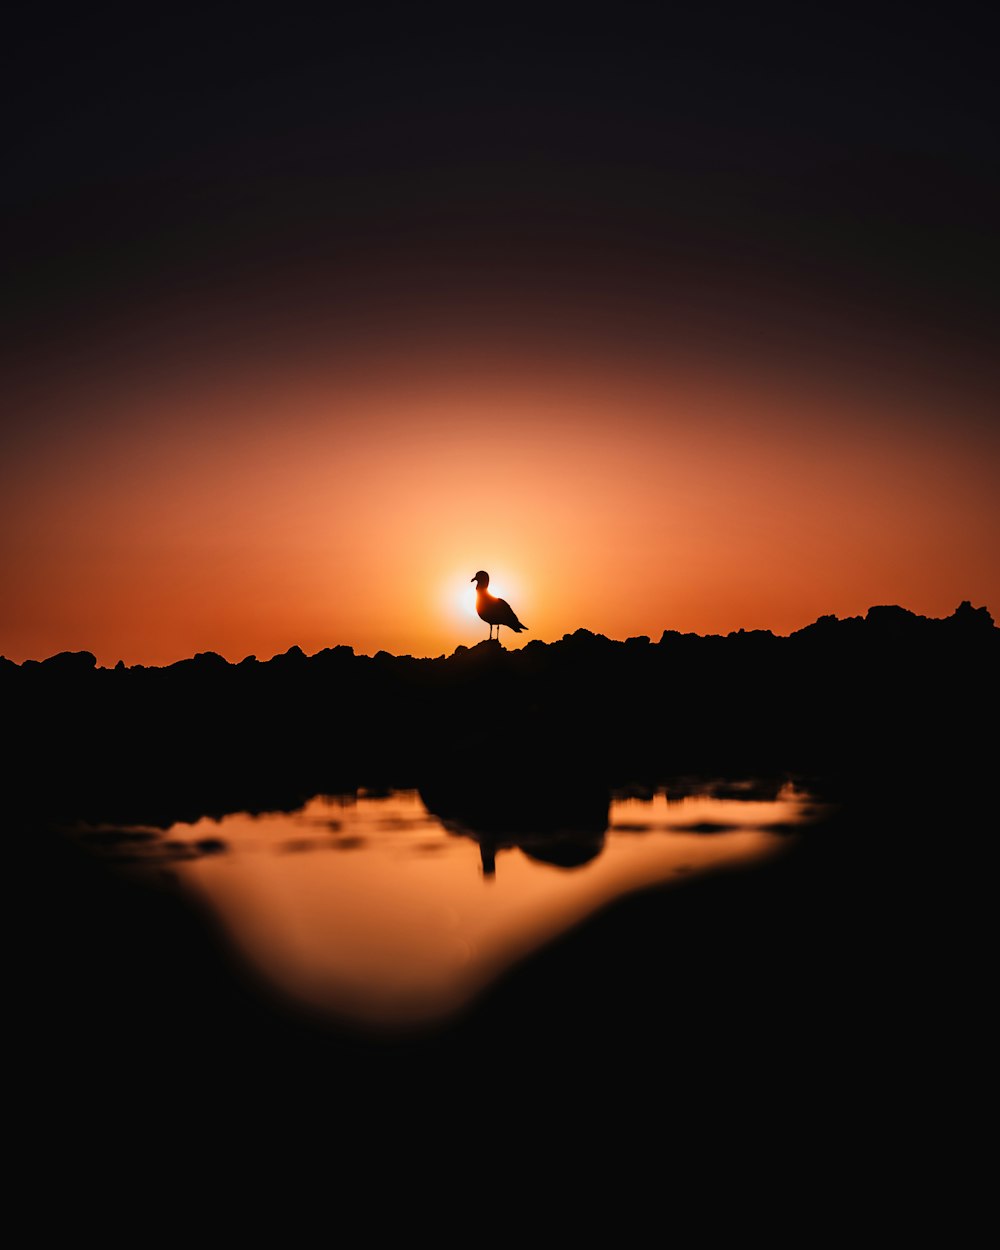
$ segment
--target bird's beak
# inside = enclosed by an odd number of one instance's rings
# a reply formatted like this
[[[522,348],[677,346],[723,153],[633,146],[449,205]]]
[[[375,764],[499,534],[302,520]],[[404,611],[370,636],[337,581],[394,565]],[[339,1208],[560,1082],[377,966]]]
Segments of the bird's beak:
[[[475,578],[473,578],[469,580],[471,581],[469,582],[474,582],[478,579]]]

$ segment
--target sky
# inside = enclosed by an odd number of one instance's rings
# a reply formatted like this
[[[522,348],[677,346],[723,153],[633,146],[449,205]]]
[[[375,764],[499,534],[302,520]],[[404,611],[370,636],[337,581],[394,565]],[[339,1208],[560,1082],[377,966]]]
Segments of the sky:
[[[57,26],[34,6],[13,6],[4,42],[3,274],[0,292],[0,654],[16,661],[86,648],[103,664],[165,664],[210,649],[231,660],[346,644],[358,651],[437,656],[485,638],[470,579],[482,567],[529,628],[507,647],[587,628],[614,637],[759,628],[786,634],[827,613],[850,616],[883,602],[942,617],[966,599],[1000,613],[1000,424],[997,414],[1000,171],[991,32],[983,6],[921,14],[902,8],[804,12],[799,8],[617,6],[596,17],[542,7],[463,15],[433,6],[369,6],[320,18],[295,6],[259,15],[213,7],[84,12]]]

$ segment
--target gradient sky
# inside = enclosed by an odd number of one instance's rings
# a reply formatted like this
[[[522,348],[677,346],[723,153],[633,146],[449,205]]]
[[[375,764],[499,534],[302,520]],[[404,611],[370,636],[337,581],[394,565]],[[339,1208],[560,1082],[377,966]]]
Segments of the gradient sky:
[[[277,20],[93,15],[55,33],[25,11],[14,20],[3,101],[18,124],[6,170],[0,471],[0,653],[16,661],[87,648],[103,663],[168,663],[203,650],[266,659],[293,644],[437,656],[485,637],[469,579],[483,567],[531,630],[509,646],[585,627],[614,636],[764,627],[785,634],[828,612],[853,616],[880,602],[945,616],[964,598],[1000,614],[1000,434],[997,421],[998,151],[989,39],[966,20],[944,29],[929,17],[829,27],[804,14],[714,9],[709,19],[616,7],[613,28],[500,17],[475,25],[390,7],[325,28],[285,11]]]

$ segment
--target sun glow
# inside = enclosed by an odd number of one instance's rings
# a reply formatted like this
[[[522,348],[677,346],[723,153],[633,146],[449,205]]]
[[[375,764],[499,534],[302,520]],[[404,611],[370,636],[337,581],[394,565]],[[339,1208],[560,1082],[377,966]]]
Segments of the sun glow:
[[[461,621],[467,623],[471,620],[478,620],[475,601],[475,584],[469,584],[468,579],[464,580],[460,577],[449,582],[448,595],[453,615]]]
[[[440,598],[446,614],[451,621],[461,624],[464,629],[471,622],[476,622],[476,629],[481,623],[476,606],[476,587],[470,576],[458,572],[449,577],[443,586]],[[503,572],[499,580],[495,582],[491,573],[489,592],[497,597],[506,599],[513,604],[512,596],[520,602],[523,600],[516,578],[512,578]]]
[[[722,368],[711,379],[668,360],[626,372],[612,360],[576,358],[573,377],[560,364],[513,360],[502,384],[473,358],[455,375],[456,347],[449,343],[448,371],[436,356],[411,372],[362,362],[344,379],[326,363],[263,361],[249,393],[249,365],[208,385],[179,371],[171,385],[111,368],[87,385],[58,376],[54,394],[33,400],[40,416],[0,461],[0,582],[5,588],[0,654],[16,662],[87,648],[102,664],[167,664],[209,649],[236,663],[249,654],[266,659],[296,644],[309,654],[344,643],[361,652],[436,656],[487,639],[488,627],[476,615],[474,572],[490,573],[490,593],[507,601],[529,632],[500,631],[505,648],[552,641],[581,627],[613,637],[760,628],[787,634],[824,614],[855,615],[884,600],[933,616],[947,616],[964,597],[989,606],[996,597],[996,425],[967,415],[959,438],[941,424],[935,392],[893,399],[858,382],[829,394],[827,384]]]

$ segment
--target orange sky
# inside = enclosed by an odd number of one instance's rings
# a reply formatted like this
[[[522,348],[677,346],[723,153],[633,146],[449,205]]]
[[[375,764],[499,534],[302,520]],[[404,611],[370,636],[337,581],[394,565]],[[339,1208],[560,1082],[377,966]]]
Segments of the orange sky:
[[[0,654],[16,661],[87,648],[104,664],[166,664],[211,649],[231,660],[338,645],[435,657],[488,635],[471,611],[473,572],[484,567],[530,629],[509,646],[585,628],[616,637],[763,628],[786,634],[829,612],[848,617],[883,602],[942,617],[966,598],[1000,616],[1000,431],[997,414],[1000,169],[992,29],[971,17],[945,24],[933,13],[839,15],[834,24],[804,5],[772,21],[746,6],[640,6],[609,13],[438,16],[407,5],[295,16],[147,13],[127,22],[88,10],[54,24],[43,8],[19,5],[7,25],[6,113],[19,119],[5,151],[4,274],[0,294]]]
[[[741,350],[733,337],[675,333],[665,321],[632,348],[583,329],[526,328],[508,308],[502,334],[495,323],[420,327],[419,308],[345,332],[318,329],[307,341],[236,331],[221,344],[183,329],[184,310],[165,322],[150,317],[135,336],[102,333],[12,377],[13,413],[0,468],[0,653],[18,662],[66,650],[91,649],[101,664],[166,664],[204,650],[266,659],[296,643],[309,654],[332,645],[435,657],[486,637],[487,627],[473,615],[472,573],[483,567],[531,630],[504,645],[555,639],[581,626],[618,638],[673,629],[706,633],[758,627],[785,634],[828,612],[852,616],[877,603],[897,603],[930,616],[948,615],[963,598],[1000,612],[1000,498],[996,489],[997,441],[982,381],[924,369],[920,350],[905,341],[862,360],[828,338],[821,352]]]

